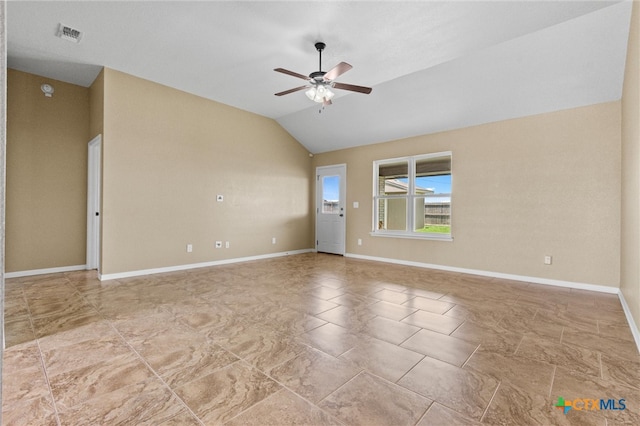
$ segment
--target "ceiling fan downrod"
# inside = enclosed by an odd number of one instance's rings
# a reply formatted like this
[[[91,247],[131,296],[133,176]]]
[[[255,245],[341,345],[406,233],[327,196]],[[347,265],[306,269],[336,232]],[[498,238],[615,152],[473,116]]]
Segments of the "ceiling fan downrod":
[[[322,52],[326,46],[326,44],[322,42],[318,42],[314,44],[316,49],[319,53],[319,72],[322,72]]]
[[[317,50],[319,54],[319,67],[318,71],[312,72],[308,77],[316,81],[316,83],[322,81],[324,76],[327,73],[322,71],[322,52],[326,46],[326,44],[322,42],[319,42],[315,43],[316,50]]]

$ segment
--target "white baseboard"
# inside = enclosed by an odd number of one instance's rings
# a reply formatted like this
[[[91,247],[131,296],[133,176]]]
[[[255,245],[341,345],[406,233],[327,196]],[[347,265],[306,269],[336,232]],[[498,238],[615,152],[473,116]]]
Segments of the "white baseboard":
[[[345,256],[358,259],[369,260],[417,267],[463,273],[488,277],[512,280],[539,284],[571,288],[613,294],[619,294],[619,288],[613,287],[550,279],[510,274],[481,270],[463,268],[424,263],[386,258],[368,256],[353,254],[345,254]]]
[[[637,347],[640,353],[640,331],[638,328],[627,303],[621,290],[618,294],[620,301],[624,311],[625,315],[630,327],[633,336]]]
[[[287,256],[312,252],[312,249],[303,249],[301,250],[297,250],[245,257],[228,259],[192,264],[178,265],[174,266],[150,269],[124,272],[120,273],[104,274],[99,275],[99,279],[103,281],[147,275],[153,274],[173,272],[206,267],[237,263],[258,260]]]
[[[70,266],[50,268],[24,271],[10,272],[5,273],[5,278],[15,278],[56,273],[69,272],[75,271],[86,270],[86,265],[73,265],[75,266]]]

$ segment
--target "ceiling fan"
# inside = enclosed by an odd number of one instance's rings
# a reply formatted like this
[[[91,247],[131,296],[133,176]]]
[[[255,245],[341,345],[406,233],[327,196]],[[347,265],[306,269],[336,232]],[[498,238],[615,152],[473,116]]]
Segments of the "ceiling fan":
[[[282,73],[308,81],[306,85],[298,87],[274,94],[277,96],[281,96],[303,90],[308,89],[305,93],[309,99],[324,105],[331,105],[331,100],[335,95],[332,88],[367,94],[371,93],[373,88],[336,82],[334,80],[338,77],[352,68],[351,65],[345,62],[341,62],[329,71],[322,71],[322,52],[326,46],[324,42],[316,42],[315,47],[319,54],[319,71],[313,72],[307,76],[281,68],[274,69],[274,71]]]

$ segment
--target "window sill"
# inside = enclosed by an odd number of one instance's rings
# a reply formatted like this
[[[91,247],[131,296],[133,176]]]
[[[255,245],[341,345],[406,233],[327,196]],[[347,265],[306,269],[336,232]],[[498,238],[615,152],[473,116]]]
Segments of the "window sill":
[[[374,237],[397,238],[414,239],[427,240],[448,241],[453,242],[453,237],[449,234],[423,233],[413,233],[403,232],[383,231],[385,232],[377,231],[373,231],[369,234]]]

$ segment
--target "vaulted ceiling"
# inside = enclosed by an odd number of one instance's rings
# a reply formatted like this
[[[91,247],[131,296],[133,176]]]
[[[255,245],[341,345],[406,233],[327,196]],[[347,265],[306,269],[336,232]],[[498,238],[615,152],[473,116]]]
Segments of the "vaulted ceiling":
[[[274,119],[313,153],[317,153],[620,99],[621,95],[631,10],[631,1],[409,1],[347,1],[277,2],[259,1],[55,2],[9,1],[7,5],[8,67],[88,87],[104,66]],[[327,46],[323,54],[323,71],[344,60],[354,66],[336,81],[373,87],[371,95],[336,90],[333,104],[324,108],[306,98],[303,91],[276,98],[273,94],[305,83],[301,80],[272,70],[278,66],[306,75],[318,69],[318,55],[313,44],[322,40]],[[55,37],[60,23],[82,31],[81,41],[77,44]]]

